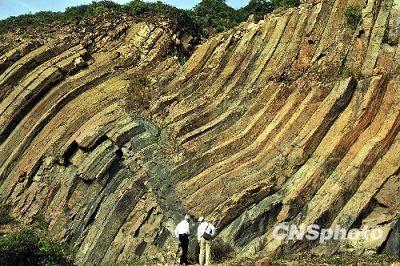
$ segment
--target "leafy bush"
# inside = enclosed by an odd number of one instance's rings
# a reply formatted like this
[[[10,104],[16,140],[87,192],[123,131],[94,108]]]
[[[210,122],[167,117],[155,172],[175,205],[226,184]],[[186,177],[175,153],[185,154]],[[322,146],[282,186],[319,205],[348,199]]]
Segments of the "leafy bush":
[[[141,15],[146,13],[163,15],[167,17],[173,21],[182,31],[187,31],[193,34],[201,34],[201,27],[194,15],[192,11],[180,9],[163,3],[159,1],[152,3],[145,2],[141,0],[134,0],[121,7],[123,11],[127,13],[134,15]]]
[[[11,205],[7,204],[5,205],[0,206],[0,225],[3,225],[8,224],[14,221],[13,217],[11,217],[10,213],[11,209]]]
[[[23,230],[4,236],[0,238],[0,265],[73,265],[72,261],[68,257],[66,252],[60,245],[55,243],[33,231],[28,229],[23,229]]]
[[[344,12],[344,14],[346,18],[348,24],[352,29],[356,29],[360,22],[362,18],[362,11],[361,7],[349,5],[350,6],[347,6]]]
[[[90,4],[82,5],[74,7],[68,7],[64,13],[66,19],[78,18],[90,16],[93,16],[106,13],[117,13],[122,12],[122,9],[120,5],[111,1],[104,1],[94,2],[94,1]]]
[[[264,15],[273,11],[273,6],[270,1],[264,0],[251,0],[248,5],[238,10],[236,10],[226,4],[226,0],[202,0],[193,10],[195,16],[201,23],[203,27],[212,29],[217,32],[220,32],[233,27],[242,22],[246,20],[251,14],[255,15],[256,20],[260,20]]]
[[[226,4],[226,0],[202,0],[199,4],[195,6],[193,10],[195,15],[200,21],[203,27],[215,29],[215,31],[220,32],[224,30],[232,27],[239,23],[239,17],[236,16],[236,10]]]
[[[264,15],[269,13],[273,11],[274,10],[274,6],[273,5],[270,1],[266,0],[251,0],[248,5],[242,8],[238,11],[240,16],[240,19],[243,20],[247,19],[250,15],[254,15],[257,21],[263,18]]]

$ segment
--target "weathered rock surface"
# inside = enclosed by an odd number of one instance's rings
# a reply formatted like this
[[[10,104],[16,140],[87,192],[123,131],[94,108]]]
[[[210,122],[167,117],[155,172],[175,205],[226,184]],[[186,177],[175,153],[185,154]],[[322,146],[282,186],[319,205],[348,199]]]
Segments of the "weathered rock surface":
[[[61,35],[36,39],[26,38],[16,47],[11,45],[0,57],[0,189],[2,201],[12,203],[14,215],[23,222],[30,223],[40,214],[49,222],[48,229],[50,235],[67,243],[75,249],[77,263],[95,264],[129,260],[137,256],[156,256],[160,261],[173,260],[178,245],[171,234],[174,225],[184,213],[207,216],[218,225],[220,245],[239,256],[262,256],[309,249],[331,253],[351,248],[361,252],[395,252],[399,244],[400,176],[400,88],[399,1],[323,0],[305,1],[299,6],[268,15],[258,23],[248,21],[233,29],[213,37],[201,44],[183,67],[171,53],[177,44],[176,35],[164,21],[135,21],[127,19],[104,26],[104,30],[80,31],[80,35],[70,29]],[[375,242],[353,243],[336,242],[324,245],[308,241],[287,242],[273,238],[273,227],[281,222],[329,227],[361,228],[382,229],[384,236]],[[150,109],[127,110],[132,83],[138,77],[146,77],[150,82]],[[347,26],[344,10],[349,4],[362,6],[363,18],[356,31]]]

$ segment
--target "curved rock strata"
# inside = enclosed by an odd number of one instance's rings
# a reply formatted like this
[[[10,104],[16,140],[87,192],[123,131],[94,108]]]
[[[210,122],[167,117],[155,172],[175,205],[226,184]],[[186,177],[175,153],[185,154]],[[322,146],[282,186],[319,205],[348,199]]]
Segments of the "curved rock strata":
[[[398,243],[400,200],[399,149],[400,141],[400,84],[399,67],[400,5],[397,0],[379,1],[307,0],[298,7],[271,13],[258,23],[248,22],[203,42],[183,66],[173,54],[179,42],[176,33],[163,21],[138,21],[126,19],[95,33],[66,34],[40,39],[26,38],[18,45],[5,50],[0,57],[0,189],[2,203],[11,202],[13,214],[24,223],[32,223],[39,215],[46,221],[50,235],[67,243],[76,251],[76,261],[81,264],[96,264],[130,260],[137,256],[155,256],[164,261],[174,259],[177,245],[172,234],[173,227],[183,213],[207,216],[219,226],[219,240],[238,256],[267,256],[303,250],[331,253],[350,249],[362,252],[395,252]],[[273,238],[274,226],[282,222],[307,225],[316,224],[326,228],[333,227],[381,229],[385,233],[378,241],[331,242],[320,245],[314,241],[286,241]],[[348,4],[362,7],[362,19],[356,30],[348,26],[343,12]],[[137,109],[131,110],[132,95],[142,89],[147,97],[135,100]],[[136,80],[146,80],[144,87],[136,85]],[[144,108],[146,99],[150,108]]]

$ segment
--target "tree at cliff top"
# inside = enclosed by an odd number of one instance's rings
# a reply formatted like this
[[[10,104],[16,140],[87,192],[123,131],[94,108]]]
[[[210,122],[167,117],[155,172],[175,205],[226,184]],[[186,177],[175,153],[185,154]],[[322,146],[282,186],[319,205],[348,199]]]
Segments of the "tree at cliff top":
[[[219,32],[232,27],[239,22],[239,17],[235,16],[237,12],[233,8],[227,5],[225,0],[204,0],[198,4],[193,10],[196,16],[201,22],[204,27],[211,28]]]
[[[274,10],[274,6],[271,1],[263,0],[251,0],[248,5],[242,8],[238,11],[240,15],[242,20],[246,19],[251,14],[255,15],[255,19],[258,20],[262,19],[263,16],[268,13],[272,12]]]

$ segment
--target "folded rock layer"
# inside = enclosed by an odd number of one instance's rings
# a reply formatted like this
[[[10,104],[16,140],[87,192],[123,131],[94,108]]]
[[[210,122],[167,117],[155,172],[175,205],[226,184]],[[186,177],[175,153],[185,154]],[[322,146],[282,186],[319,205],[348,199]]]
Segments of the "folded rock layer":
[[[207,217],[218,226],[220,244],[238,256],[266,256],[305,250],[330,253],[351,249],[363,252],[397,252],[400,203],[400,89],[400,1],[323,0],[303,2],[299,7],[276,11],[257,23],[249,22],[205,40],[183,66],[173,52],[182,41],[168,23],[162,21],[122,19],[112,23],[95,25],[95,30],[70,31],[41,38],[23,37],[20,42],[3,45],[0,61],[0,185],[1,201],[12,204],[12,214],[28,225],[41,217],[50,235],[67,243],[76,251],[76,261],[80,264],[111,263],[130,260],[137,256],[154,256],[167,261],[175,256],[177,246],[172,229],[184,213]],[[382,229],[383,237],[373,241],[335,241],[323,244],[299,239],[287,242],[273,236],[275,226],[283,222],[298,225],[317,224],[324,228],[339,226],[367,231]],[[357,28],[348,24],[345,10],[350,4],[363,10]]]

